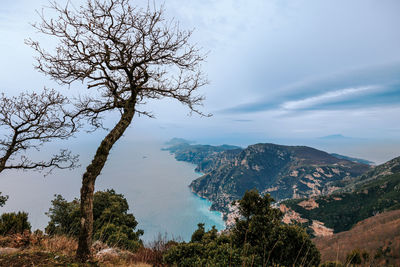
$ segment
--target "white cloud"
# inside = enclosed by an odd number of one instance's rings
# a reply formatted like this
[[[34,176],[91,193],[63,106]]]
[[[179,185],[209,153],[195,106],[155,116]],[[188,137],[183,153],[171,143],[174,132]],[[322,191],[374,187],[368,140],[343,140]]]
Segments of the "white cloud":
[[[368,86],[363,86],[350,88],[346,88],[329,92],[315,96],[310,97],[299,100],[291,101],[284,102],[280,107],[287,110],[292,110],[308,108],[318,105],[340,100],[347,99],[361,94],[368,93],[380,88],[379,86],[372,85]]]

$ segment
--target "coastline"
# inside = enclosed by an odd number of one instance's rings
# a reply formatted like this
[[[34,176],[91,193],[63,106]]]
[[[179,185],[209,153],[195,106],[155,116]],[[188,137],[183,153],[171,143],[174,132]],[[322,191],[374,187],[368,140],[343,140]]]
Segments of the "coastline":
[[[211,214],[215,213],[219,213],[218,214],[223,223],[224,227],[223,229],[220,229],[216,226],[219,231],[225,230],[228,226],[227,221],[223,218],[227,218],[228,215],[220,211],[212,209],[212,201],[207,198],[196,193],[190,186],[190,184],[189,183],[188,187],[193,195],[197,198],[202,199],[200,200],[206,201],[208,210]],[[202,176],[205,174],[197,171],[193,171],[199,176],[197,178]],[[196,167],[196,166],[195,164],[191,164]]]

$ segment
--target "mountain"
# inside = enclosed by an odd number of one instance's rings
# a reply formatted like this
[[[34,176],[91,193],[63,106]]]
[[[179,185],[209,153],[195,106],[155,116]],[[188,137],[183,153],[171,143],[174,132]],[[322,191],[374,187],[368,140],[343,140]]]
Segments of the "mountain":
[[[377,166],[346,185],[343,190],[331,194],[326,196],[321,196],[305,199],[296,199],[284,201],[280,204],[288,213],[310,227],[317,222],[330,229],[334,232],[338,232],[347,231],[358,222],[375,215],[390,210],[400,209],[400,156],[384,164]]]
[[[353,191],[356,187],[368,182],[374,180],[381,178],[388,175],[395,174],[400,172],[400,157],[397,157],[391,160],[390,160],[383,164],[376,166],[373,168],[368,172],[362,175],[351,181],[347,181],[346,186],[341,190],[344,191]]]
[[[334,153],[331,153],[331,155],[339,159],[344,159],[355,162],[363,164],[372,165],[374,165],[374,162],[367,160],[358,158],[350,157]]]
[[[339,159],[325,152],[307,146],[287,146],[272,144],[255,144],[244,149],[230,146],[211,146],[179,144],[166,149],[175,154],[176,159],[191,162],[198,165],[196,170],[205,174],[189,184],[193,192],[212,201],[212,209],[224,212],[226,216],[230,211],[232,201],[241,198],[246,190],[256,189],[262,193],[269,193],[277,200],[289,198],[298,198],[326,194],[344,186],[344,181],[352,179],[369,170],[370,166],[343,159]]]

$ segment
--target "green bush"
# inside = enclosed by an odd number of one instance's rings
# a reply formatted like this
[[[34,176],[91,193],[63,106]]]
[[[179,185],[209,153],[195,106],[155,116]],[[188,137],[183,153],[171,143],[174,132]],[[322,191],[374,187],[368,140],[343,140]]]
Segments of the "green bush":
[[[237,219],[234,227],[228,232],[224,234],[218,234],[214,226],[210,231],[205,232],[204,224],[199,224],[197,229],[192,236],[191,242],[187,243],[183,242],[169,249],[164,257],[165,262],[172,265],[183,266],[266,266],[273,265],[296,266],[303,265],[318,266],[320,259],[320,254],[308,235],[303,229],[297,226],[290,226],[281,223],[282,213],[277,209],[270,207],[273,200],[268,194],[261,197],[257,191],[248,191],[238,203],[240,213],[242,217]]]
[[[0,218],[0,235],[8,235],[13,234],[22,233],[26,230],[30,231],[31,230],[31,226],[29,222],[28,221],[28,213],[24,212],[19,212],[17,213],[13,212],[11,213],[3,213]]]
[[[124,249],[135,250],[142,246],[142,242],[139,237],[143,234],[142,230],[134,231],[138,223],[133,215],[128,212],[129,206],[124,196],[120,194],[116,194],[114,190],[109,190],[105,191],[99,191],[94,194],[93,207],[93,239],[101,241],[111,246],[117,246]],[[76,199],[70,202],[66,201],[61,195],[56,195],[52,202],[52,206],[46,214],[50,217],[50,221],[45,230],[47,234],[53,235],[58,234],[63,234],[78,237],[80,224],[80,201]]]
[[[230,238],[225,234],[218,234],[215,227],[205,233],[204,228],[204,224],[199,224],[197,229],[192,236],[192,241],[188,243],[183,242],[171,247],[164,256],[164,260],[167,264],[180,266],[180,267],[203,266],[213,266],[217,267],[228,266],[240,266],[242,261],[240,254],[240,250],[234,248]],[[197,234],[203,232],[203,235]]]
[[[80,229],[80,206],[79,200],[75,199],[70,202],[66,201],[61,195],[55,195],[55,199],[51,201],[52,206],[46,214],[46,215],[50,217],[50,220],[47,227],[45,228],[45,232],[50,235],[59,235],[78,236]]]
[[[0,207],[4,206],[4,205],[8,198],[8,196],[3,196],[1,192],[0,193]]]

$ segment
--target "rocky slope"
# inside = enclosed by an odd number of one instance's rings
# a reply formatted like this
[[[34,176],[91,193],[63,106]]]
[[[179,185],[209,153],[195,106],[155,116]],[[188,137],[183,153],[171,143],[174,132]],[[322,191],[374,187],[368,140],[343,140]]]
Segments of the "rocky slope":
[[[298,222],[300,217],[302,223],[310,226],[312,222],[316,220],[322,222],[327,227],[337,232],[347,231],[358,222],[388,210],[400,209],[400,157],[392,160],[384,164],[378,166],[366,173],[356,179],[352,183],[348,183],[344,189],[326,196],[320,196],[306,199],[288,200],[281,203],[282,207],[287,211],[288,216],[291,214],[296,214],[297,218],[291,217]],[[315,205],[304,205],[304,203],[310,203],[311,201]]]
[[[214,202],[211,208],[226,213],[230,212],[230,205],[233,200],[240,199],[246,190],[255,188],[262,193],[269,193],[277,200],[289,198],[299,198],[309,196],[315,196],[328,193],[345,185],[344,181],[352,179],[369,170],[370,166],[335,157],[325,152],[310,147],[300,146],[287,146],[271,144],[256,144],[243,149],[235,147],[225,146],[218,147],[183,144],[173,146],[167,149],[178,159],[191,162],[197,164],[197,170],[204,173],[203,176],[193,181],[190,186],[195,193]]]
[[[346,182],[344,188],[339,191],[354,191],[354,189],[364,184],[369,182],[383,177],[388,175],[395,174],[400,172],[400,157],[397,157],[387,162],[380,165],[376,166],[369,171],[360,176],[353,180],[349,181]]]

